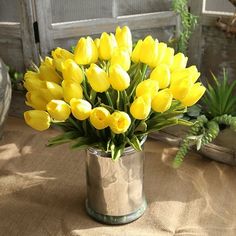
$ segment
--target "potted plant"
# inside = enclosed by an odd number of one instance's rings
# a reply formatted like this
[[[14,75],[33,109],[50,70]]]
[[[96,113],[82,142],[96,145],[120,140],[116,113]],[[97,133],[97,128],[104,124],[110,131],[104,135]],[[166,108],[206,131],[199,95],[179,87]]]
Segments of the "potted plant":
[[[189,150],[194,145],[196,145],[196,149],[206,156],[215,160],[236,166],[235,130],[236,132],[236,96],[235,98],[236,79],[230,84],[227,73],[223,70],[223,78],[217,78],[212,73],[213,85],[208,82],[206,92],[201,101],[201,105],[198,105],[197,109],[190,111],[190,115],[198,116],[196,120],[193,124],[185,138],[183,139],[174,161],[174,166],[179,166]]]
[[[52,52],[52,57],[46,57],[35,71],[28,71],[24,77],[24,85],[27,90],[26,97],[26,104],[34,109],[25,112],[24,117],[27,124],[33,128],[40,131],[46,130],[52,125],[60,127],[64,133],[48,141],[50,146],[71,142],[72,148],[87,149],[86,167],[87,179],[87,195],[86,208],[89,215],[101,222],[112,224],[119,224],[131,222],[142,215],[146,207],[146,202],[143,190],[143,167],[144,155],[142,148],[148,133],[153,132],[172,125],[179,124],[189,125],[188,121],[182,119],[179,115],[186,112],[186,106],[191,106],[199,100],[206,90],[202,83],[196,82],[200,74],[194,65],[186,69],[187,59],[181,52],[174,55],[174,49],[167,46],[164,42],[160,42],[149,35],[133,45],[131,32],[125,25],[123,28],[117,27],[115,35],[103,32],[100,38],[95,39],[82,37],[78,42],[73,53],[59,47]]]

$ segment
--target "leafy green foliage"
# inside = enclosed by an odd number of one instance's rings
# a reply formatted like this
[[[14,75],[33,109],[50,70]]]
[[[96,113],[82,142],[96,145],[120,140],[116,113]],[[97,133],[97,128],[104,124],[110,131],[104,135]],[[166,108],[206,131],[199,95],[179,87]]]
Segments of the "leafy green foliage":
[[[188,11],[188,0],[173,0],[172,3],[172,7],[174,11],[180,14],[182,26],[182,31],[180,32],[180,36],[177,42],[177,51],[184,53],[186,53],[188,47],[188,43],[191,35],[193,31],[197,24],[197,16],[195,16]]]
[[[208,118],[212,118],[226,114],[229,115],[236,115],[236,96],[234,96],[235,91],[236,87],[236,80],[235,80],[231,83],[229,83],[228,76],[224,69],[223,75],[223,79],[218,79],[213,73],[212,75],[213,81],[213,85],[212,85],[208,82],[207,86],[207,90],[202,100],[204,107],[204,112],[207,116]]]

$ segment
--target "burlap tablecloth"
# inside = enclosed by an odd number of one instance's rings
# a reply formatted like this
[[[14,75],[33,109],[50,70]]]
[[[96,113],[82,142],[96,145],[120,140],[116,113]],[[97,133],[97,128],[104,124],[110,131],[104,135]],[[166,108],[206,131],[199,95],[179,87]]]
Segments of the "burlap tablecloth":
[[[67,235],[94,236],[157,236],[182,235],[236,236],[236,168],[203,158],[196,154],[190,154],[180,169],[173,169],[170,164],[177,150],[154,140],[147,140],[145,147],[146,156],[145,165],[145,191],[148,203],[148,208],[143,217],[132,223],[121,226],[108,226],[95,222],[86,215],[84,204],[86,193],[84,159],[85,153],[81,151],[71,151],[66,145],[50,148],[45,146],[48,139],[58,131],[51,130],[40,133],[34,131],[25,125],[21,119],[9,117],[5,129],[3,138],[0,142],[0,236],[45,236],[50,235],[54,236]]]

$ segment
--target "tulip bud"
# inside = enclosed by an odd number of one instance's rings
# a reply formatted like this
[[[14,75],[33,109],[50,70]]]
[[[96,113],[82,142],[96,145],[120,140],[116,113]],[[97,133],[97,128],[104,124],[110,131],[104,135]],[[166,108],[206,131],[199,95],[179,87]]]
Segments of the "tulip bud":
[[[102,107],[97,107],[93,109],[92,110],[90,114],[90,121],[93,126],[97,129],[99,130],[104,129],[107,127],[108,127],[108,121],[110,114],[108,110]]]
[[[120,111],[116,111],[112,113],[109,118],[109,125],[113,133],[118,134],[125,133],[128,129],[131,123],[131,120],[128,114],[124,112]]]
[[[159,65],[152,71],[150,75],[150,79],[157,81],[159,83],[159,87],[162,89],[168,87],[170,83],[170,72],[169,67],[165,64],[161,64]]]
[[[150,66],[154,63],[152,62],[155,61],[158,55],[158,42],[157,38],[155,41],[149,34],[144,40],[141,47],[140,54],[140,61]]]
[[[34,80],[39,80],[40,79],[40,75],[39,72],[27,71],[24,76],[24,80],[27,80],[29,78],[36,79]]]
[[[62,84],[64,99],[68,104],[72,98],[82,98],[83,96],[83,91],[81,85],[77,83],[64,80],[62,83]]]
[[[45,86],[46,84],[46,90],[45,92],[50,94],[47,95],[52,95],[50,96],[54,99],[62,99],[63,97],[63,88],[59,85],[53,82],[46,81]]]
[[[148,79],[146,80],[145,80],[139,83],[136,89],[136,96],[139,97],[145,94],[148,94],[151,98],[155,96],[157,93],[159,89],[159,85],[157,81],[149,79]]]
[[[193,85],[188,93],[181,101],[184,106],[191,106],[198,102],[198,100],[202,97],[206,90],[206,89],[202,84],[198,82],[199,83],[197,83]]]
[[[190,67],[183,69],[175,71],[172,72],[171,77],[171,83],[176,80],[185,78],[189,78],[194,84],[200,76],[200,74],[197,69],[196,66],[190,66]]]
[[[118,49],[114,51],[114,53],[111,58],[111,66],[117,64],[118,64],[126,71],[128,71],[130,67],[130,56],[128,52],[120,49]]]
[[[82,37],[78,42],[75,49],[74,54],[74,59],[76,62],[77,63],[81,65],[85,65],[89,64],[94,63],[97,61],[98,57],[98,50],[94,42],[91,37],[87,37],[87,38]]]
[[[170,90],[168,89],[164,89],[157,93],[157,95],[153,98],[151,106],[154,111],[159,112],[164,112],[168,110],[170,108],[172,101],[173,96]]]
[[[133,103],[132,103],[130,108],[130,112],[134,118],[139,120],[143,120],[147,118],[151,110],[151,97],[149,95],[145,94],[145,95],[139,97],[135,99]]]
[[[90,115],[92,108],[91,104],[87,101],[83,99],[80,99],[74,98],[70,100],[71,110],[74,117],[79,120],[83,120],[87,119]]]
[[[30,126],[31,127],[36,130],[41,131],[47,130],[50,126],[50,117],[48,113],[44,111],[38,110],[31,110],[24,112],[24,117],[26,124]]]
[[[46,66],[45,64],[41,64],[39,68],[40,72],[40,79],[45,81],[49,81],[57,83],[60,83],[61,82],[61,78],[60,77],[54,69],[50,66]]]
[[[140,60],[140,55],[143,41],[141,40],[139,40],[136,45],[133,51],[131,56],[131,60],[135,63],[138,63]]]
[[[166,53],[167,46],[168,45],[162,42],[161,42],[159,43],[158,44],[158,52],[157,56],[152,62],[150,65],[150,67],[153,67],[151,68],[158,66],[160,63],[161,65],[162,60],[163,60]]]
[[[167,66],[171,66],[173,64],[174,58],[174,49],[172,48],[167,47],[165,51],[165,54],[161,62],[161,64],[166,64]]]
[[[70,59],[66,59],[62,64],[62,70],[63,78],[66,80],[70,80],[75,82],[80,83],[83,81],[83,73],[80,67],[76,64],[74,60]]]
[[[49,101],[43,97],[42,92],[40,91],[33,90],[35,91],[30,91],[26,93],[26,105],[27,105],[37,110],[46,110],[46,106]]]
[[[41,65],[43,65],[47,67],[49,67],[54,70],[55,70],[56,66],[55,68],[55,64],[52,58],[48,57],[45,57],[45,60],[41,62]]]
[[[62,64],[65,60],[69,59],[73,59],[74,57],[74,55],[70,52],[66,50],[59,47],[58,47],[53,51],[52,52],[52,58],[53,56],[55,66],[58,71],[62,71]]]
[[[110,60],[114,52],[115,48],[117,48],[117,43],[115,37],[112,33],[109,35],[105,32],[103,32],[100,39],[99,52],[99,58],[103,60]]]
[[[52,118],[58,121],[64,121],[68,119],[70,115],[71,112],[70,107],[67,103],[62,100],[52,100],[47,104],[47,108],[46,106],[48,112]]]
[[[170,86],[170,89],[172,93],[174,98],[178,100],[182,100],[188,93],[193,85],[192,81],[187,78],[182,78],[184,79],[179,79],[172,82]]]
[[[98,38],[97,37],[94,41],[94,42],[96,46],[97,50],[99,50],[100,44],[100,39]]]
[[[119,25],[116,29],[116,32],[115,37],[119,48],[127,50],[129,53],[130,55],[132,51],[132,36],[130,30],[127,26],[125,26],[122,28],[119,27]]]
[[[122,91],[129,87],[130,83],[130,78],[128,74],[120,65],[116,64],[109,68],[109,81],[114,90]]]
[[[173,71],[180,70],[180,69],[184,69],[186,67],[188,59],[188,57],[185,57],[183,53],[177,53],[174,57],[173,63],[170,68],[172,72]]]
[[[34,74],[29,74],[27,71],[26,75],[28,73],[27,77],[25,74],[24,79],[24,86],[27,90],[28,91],[39,90],[37,89],[41,88],[45,87],[45,82],[39,79],[39,76],[35,76]],[[32,73],[34,73],[33,71]]]
[[[106,72],[98,66],[95,64],[91,64],[89,68],[89,69],[86,70],[86,75],[89,83],[93,90],[97,92],[104,92],[108,90],[110,86],[110,84],[108,80],[108,76]]]

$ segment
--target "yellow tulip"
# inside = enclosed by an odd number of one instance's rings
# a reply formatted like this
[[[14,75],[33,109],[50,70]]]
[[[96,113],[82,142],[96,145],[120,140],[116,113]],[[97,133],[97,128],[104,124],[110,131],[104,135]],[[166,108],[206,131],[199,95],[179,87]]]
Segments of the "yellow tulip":
[[[58,47],[53,51],[52,52],[52,56],[54,60],[53,63],[54,61],[55,66],[58,71],[62,71],[62,64],[65,60],[69,59],[73,59],[74,57],[74,55],[70,52],[66,50],[59,47]]]
[[[96,46],[97,50],[99,50],[100,43],[100,39],[98,38],[97,37],[94,41],[94,42]]]
[[[128,71],[130,67],[130,56],[128,52],[120,49],[118,49],[114,51],[114,53],[111,58],[111,66],[117,64],[118,64],[126,71]]]
[[[71,59],[66,59],[62,64],[62,70],[63,78],[66,80],[70,80],[74,81],[78,83],[81,83],[83,80],[83,73],[81,69],[76,63],[75,61]]]
[[[162,42],[161,41],[158,45],[158,55],[156,61],[153,63],[155,63],[153,67],[155,67],[160,64],[161,64],[161,63],[163,60],[166,54],[167,44]]]
[[[64,99],[68,104],[72,98],[82,98],[83,96],[83,91],[81,85],[77,83],[65,80],[62,83],[63,93]]]
[[[112,113],[109,118],[109,126],[111,129],[113,133],[118,134],[125,133],[128,129],[131,123],[131,120],[128,114],[124,112],[120,111],[116,111]]]
[[[131,115],[136,119],[143,120],[147,118],[151,110],[151,97],[149,95],[145,94],[145,95],[139,97],[135,99],[133,103],[131,104],[130,111]]]
[[[24,112],[24,117],[26,124],[30,126],[31,127],[36,130],[41,131],[47,130],[50,126],[50,117],[48,113],[44,111],[38,110],[31,110]]]
[[[113,54],[115,49],[117,48],[117,43],[114,34],[111,33],[110,35],[105,32],[103,32],[100,39],[99,50],[99,58],[103,60],[110,60]]]
[[[140,54],[140,61],[152,67],[153,61],[155,61],[158,55],[158,40],[156,39],[154,40],[149,34],[144,40],[141,47]]]
[[[32,74],[28,74],[28,75],[24,77],[24,86],[27,90],[28,91],[39,90],[37,89],[45,87],[45,81],[40,80],[38,75],[38,79],[33,73],[31,77],[30,75]],[[28,73],[27,71],[26,75]]]
[[[91,64],[89,68],[89,69],[86,70],[86,75],[89,83],[93,90],[97,92],[104,92],[108,90],[110,86],[110,84],[108,80],[108,76],[106,72],[98,66],[95,64]]]
[[[26,105],[27,105],[37,110],[46,110],[46,106],[49,101],[43,97],[42,92],[40,91],[33,90],[35,91],[30,91],[26,93]]]
[[[151,105],[152,109],[156,112],[164,112],[168,110],[170,108],[172,101],[173,96],[170,90],[168,89],[164,89],[157,93],[157,94],[153,99]]]
[[[175,71],[183,69],[186,67],[188,59],[188,57],[185,57],[183,53],[178,53],[174,56],[173,63],[170,68],[172,70],[170,71]]]
[[[27,71],[24,76],[24,80],[26,80],[30,78],[32,79],[39,80],[40,79],[40,75],[39,72]]]
[[[98,50],[94,42],[91,37],[87,37],[87,38],[82,37],[78,42],[75,49],[74,54],[74,59],[76,62],[77,63],[81,65],[85,65],[97,62],[98,56]]]
[[[61,78],[55,70],[51,67],[44,64],[41,64],[39,68],[40,72],[40,79],[45,81],[49,81],[57,83],[60,83],[61,82]]]
[[[150,79],[157,81],[159,83],[159,87],[162,89],[168,87],[170,83],[170,76],[171,76],[169,68],[166,64],[161,64],[159,65],[152,71],[150,75]]]
[[[116,29],[115,37],[119,48],[127,50],[129,53],[130,55],[132,51],[132,36],[130,30],[127,26],[125,26],[122,28],[120,28],[119,25]]]
[[[142,46],[143,41],[142,40],[138,40],[138,41],[133,51],[131,56],[131,60],[135,63],[138,63],[140,60],[140,54]]]
[[[108,78],[111,85],[113,89],[120,91],[122,91],[129,87],[130,83],[130,78],[128,74],[120,65],[116,64],[109,68],[109,78]]]
[[[174,58],[174,49],[172,48],[167,47],[165,51],[165,54],[163,58],[160,63],[162,64],[166,64],[167,66],[171,66],[173,64]]]
[[[157,93],[159,89],[159,85],[157,81],[155,80],[154,80],[149,79],[145,80],[139,83],[136,89],[136,96],[139,97],[145,94],[149,94],[147,95],[151,96],[151,98],[155,96]]]
[[[45,96],[47,96],[47,93],[49,96],[50,94],[53,99],[62,99],[63,97],[63,88],[59,85],[53,82],[46,81],[45,83],[46,87],[45,94],[46,92]]]
[[[206,89],[202,84],[198,82],[193,85],[188,93],[181,101],[184,106],[191,106],[195,104],[203,95],[205,93]]]
[[[92,108],[91,104],[87,101],[83,99],[80,99],[74,98],[70,100],[71,110],[74,117],[79,120],[83,120],[87,119],[90,115]]]
[[[68,119],[70,115],[71,112],[70,107],[67,103],[62,100],[52,100],[47,104],[47,108],[46,106],[48,112],[52,118],[58,121],[64,121]]]
[[[171,77],[171,82],[174,82],[172,81],[185,78],[189,78],[194,84],[200,76],[200,74],[197,69],[196,66],[190,66],[190,67],[179,70],[172,72]]]
[[[182,78],[184,79],[179,79],[172,82],[170,86],[170,89],[172,93],[174,98],[178,100],[182,100],[188,93],[193,85],[192,81],[187,78]]]
[[[41,62],[41,66],[42,65],[49,67],[51,67],[54,71],[55,67],[56,69],[55,64],[53,59],[49,57],[45,57],[45,60]]]
[[[107,127],[108,127],[108,123],[110,114],[108,110],[102,107],[97,107],[93,109],[92,110],[90,114],[90,121],[93,126],[97,129],[99,130],[104,129]]]

